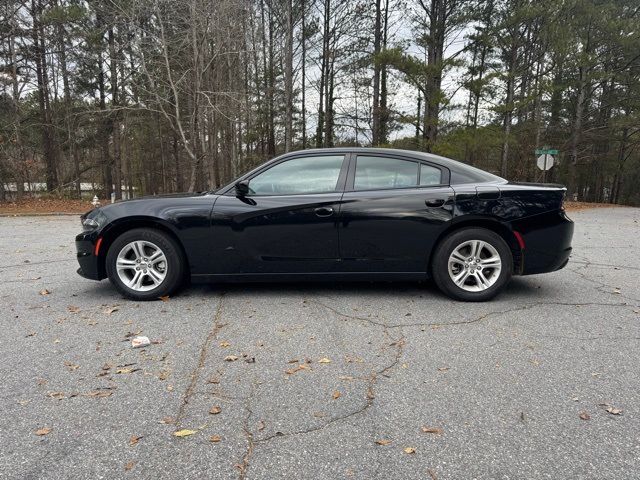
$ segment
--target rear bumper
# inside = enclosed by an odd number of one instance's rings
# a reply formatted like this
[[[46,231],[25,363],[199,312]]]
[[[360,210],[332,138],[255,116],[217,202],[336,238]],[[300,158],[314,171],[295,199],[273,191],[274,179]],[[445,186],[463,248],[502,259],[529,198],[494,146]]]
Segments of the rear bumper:
[[[78,274],[85,278],[95,280],[100,280],[106,277],[103,266],[99,260],[99,258],[94,255],[95,243],[96,241],[95,234],[85,234],[83,233],[76,236],[76,243],[77,259],[80,267],[77,271]]]
[[[523,238],[525,245],[522,255],[522,265],[521,274],[525,275],[552,272],[563,268],[567,265],[572,249],[571,245],[575,223],[566,216],[565,211],[555,211],[529,217],[512,223],[513,230],[520,232]]]

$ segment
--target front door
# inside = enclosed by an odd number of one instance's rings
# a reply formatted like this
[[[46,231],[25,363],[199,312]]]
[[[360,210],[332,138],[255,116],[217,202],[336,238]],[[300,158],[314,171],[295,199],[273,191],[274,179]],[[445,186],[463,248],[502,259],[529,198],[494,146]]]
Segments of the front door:
[[[259,172],[249,180],[249,194],[238,198],[233,190],[216,201],[212,215],[210,272],[218,274],[260,274],[329,272],[334,270],[339,258],[337,222],[343,186],[338,183],[344,179],[346,169],[341,176],[345,155],[307,155],[287,159]]]
[[[340,214],[340,247],[343,271],[356,272],[426,272],[430,252],[439,234],[452,217],[454,196],[454,191],[448,184],[449,172],[442,167],[411,159],[376,154],[358,155],[350,169]]]

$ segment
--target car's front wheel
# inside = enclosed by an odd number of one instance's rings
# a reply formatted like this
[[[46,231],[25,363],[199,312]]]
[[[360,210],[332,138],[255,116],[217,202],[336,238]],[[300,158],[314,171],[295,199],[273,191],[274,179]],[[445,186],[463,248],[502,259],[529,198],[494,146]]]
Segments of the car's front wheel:
[[[454,232],[446,237],[439,245],[436,250],[432,266],[432,273],[435,283],[444,293],[453,298],[465,301],[486,301],[497,295],[504,287],[511,277],[513,266],[513,260],[511,250],[502,237],[494,232],[483,228],[466,228]]]
[[[113,285],[126,297],[137,300],[150,300],[171,294],[181,286],[184,276],[184,264],[179,247],[171,237],[163,232],[157,230],[144,228],[130,230],[117,237],[110,247],[106,259],[106,268],[108,276]]]

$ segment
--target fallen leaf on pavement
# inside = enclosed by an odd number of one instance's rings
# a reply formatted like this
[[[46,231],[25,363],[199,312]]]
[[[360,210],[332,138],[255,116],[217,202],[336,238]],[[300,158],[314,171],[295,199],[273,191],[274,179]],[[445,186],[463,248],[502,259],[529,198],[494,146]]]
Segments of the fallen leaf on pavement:
[[[132,435],[129,441],[129,445],[131,446],[135,446],[139,441],[142,437],[143,436],[138,436]]]
[[[61,399],[65,397],[65,396],[64,392],[51,392],[47,394],[49,397],[57,399]]]
[[[198,432],[194,430],[184,429],[183,429],[173,433],[174,436],[179,437],[184,437],[192,435]]]
[[[124,467],[125,471],[129,471],[134,467],[135,463],[134,461],[129,461]]]
[[[77,306],[72,305],[68,306],[68,311],[72,313],[76,313],[80,311],[80,308]]]
[[[265,426],[266,426],[264,421],[260,420],[257,425],[257,429],[260,431],[264,430]]]
[[[447,371],[451,368],[449,367],[439,367],[437,370],[441,372]]]
[[[340,392],[336,390],[337,391],[334,391],[332,396],[334,400],[340,398],[341,394],[341,392]]]
[[[170,298],[168,295],[164,295],[166,296],[160,296],[159,299],[164,302],[168,302]]]
[[[104,398],[112,395],[113,392],[108,390],[96,390],[86,393],[82,394],[82,396],[92,397],[99,398]]]
[[[433,469],[429,468],[428,470],[427,468],[427,473],[428,473],[432,480],[437,480],[437,477],[435,471]]]
[[[235,361],[240,357],[233,355],[229,355],[224,358],[224,361],[231,362]]]
[[[42,295],[49,295],[51,293],[48,289],[44,289],[39,292],[41,296]]]
[[[224,341],[220,343],[220,347],[226,348],[230,346],[230,343],[228,341]]]
[[[43,436],[48,434],[50,433],[52,429],[48,427],[44,427],[40,429],[39,429],[34,433],[39,436]]]
[[[215,443],[217,443],[221,441],[222,439],[223,438],[219,435],[212,435],[210,438],[210,442]]]
[[[172,417],[165,417],[159,422],[162,424],[173,424],[175,423],[175,419]]]
[[[415,448],[409,447],[407,447],[403,449],[406,454],[414,454],[416,452]]]
[[[115,312],[119,310],[119,307],[117,306],[113,306],[105,309],[103,311],[104,314],[110,315]]]
[[[127,368],[119,368],[121,369],[117,369],[115,373],[118,374],[127,374],[135,372],[141,369]]]
[[[209,411],[210,414],[216,415],[222,412],[221,407],[217,406],[213,406]]]
[[[287,375],[291,375],[301,370],[307,370],[311,368],[306,364],[301,364],[291,369],[285,371],[285,372]]]
[[[317,362],[320,363],[326,364],[331,363],[331,361],[330,359],[325,357],[326,358],[322,358]]]
[[[590,416],[588,412],[584,411],[583,411],[579,413],[579,418],[583,420],[590,420],[591,417]]]
[[[391,440],[381,439],[382,440],[377,440],[374,442],[378,445],[385,446],[391,444],[392,442]]]
[[[423,433],[431,433],[439,435],[443,433],[443,429],[438,427],[430,427],[424,426],[421,428]]]
[[[73,371],[78,369],[80,366],[71,362],[67,361],[65,361],[64,364],[69,370],[69,371]]]
[[[605,410],[609,413],[615,415],[622,415],[623,411],[622,409],[619,409],[612,406],[608,406]]]

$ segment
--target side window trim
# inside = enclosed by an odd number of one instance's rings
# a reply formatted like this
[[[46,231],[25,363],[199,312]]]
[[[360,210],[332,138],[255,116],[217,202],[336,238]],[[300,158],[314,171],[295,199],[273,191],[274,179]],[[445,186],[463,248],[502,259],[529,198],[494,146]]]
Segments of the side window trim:
[[[440,165],[416,158],[397,155],[389,155],[378,153],[351,153],[349,161],[349,165],[344,192],[351,192],[378,191],[417,189],[442,188],[450,186],[450,173],[449,169]],[[420,180],[421,165],[425,165],[433,167],[441,171],[441,183],[433,185],[420,185],[392,188],[382,188],[359,190],[354,190],[356,165],[358,156],[373,157],[378,157],[415,162],[419,164],[418,169],[418,184]]]
[[[251,194],[247,196],[251,198],[257,197],[288,196],[315,195],[342,193],[344,190],[349,162],[351,154],[337,151],[334,155],[343,157],[339,174],[336,182],[336,186],[333,191],[319,192],[289,193],[284,194],[272,195]],[[276,162],[266,165],[262,168],[238,180],[249,181],[271,169],[288,161],[297,160],[303,158],[332,156],[331,154],[325,153],[312,153],[303,154],[301,151],[301,154],[286,157]],[[233,193],[233,187],[224,194]]]

